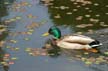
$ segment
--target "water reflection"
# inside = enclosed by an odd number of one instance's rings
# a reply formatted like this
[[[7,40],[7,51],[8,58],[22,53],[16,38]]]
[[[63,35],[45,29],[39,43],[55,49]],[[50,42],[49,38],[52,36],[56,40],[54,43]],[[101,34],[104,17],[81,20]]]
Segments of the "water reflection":
[[[1,49],[1,46],[0,49],[0,67],[2,67],[3,69],[3,71],[8,71],[9,70],[9,66],[8,65],[4,60],[4,54],[5,54],[4,50]],[[2,68],[0,68],[0,69],[1,69]]]
[[[75,51],[65,50],[58,48],[54,45],[52,46],[53,48],[48,49],[45,53],[41,53],[41,50],[44,51],[43,49],[37,47],[40,47],[44,45],[44,41],[45,39],[40,36],[43,32],[46,32],[42,29],[45,29],[49,27],[50,25],[51,27],[51,22],[48,22],[48,24],[42,26],[37,28],[36,27],[36,32],[33,32],[33,35],[29,36],[25,34],[23,38],[22,35],[18,34],[18,36],[12,37],[14,36],[9,36],[10,40],[11,38],[13,42],[14,43],[6,44],[10,46],[9,50],[7,49],[12,56],[14,56],[14,55],[19,58],[21,58],[16,62],[17,63],[11,66],[12,67],[6,66],[4,66],[4,69],[5,71],[9,69],[7,68],[10,68],[10,71],[16,71],[20,69],[21,71],[25,71],[36,70],[43,71],[41,70],[47,71],[49,70],[49,66],[52,67],[51,70],[55,70],[56,67],[57,70],[64,71],[70,71],[76,67],[77,67],[76,65],[82,66],[78,64],[80,63],[77,63],[76,61],[75,66],[71,63],[69,61],[69,63],[65,60],[63,59],[65,58],[57,58],[61,60],[55,60],[57,59],[53,60],[53,59],[50,60],[46,63],[42,62],[41,59],[42,57],[42,59],[46,59],[46,52],[51,57],[56,58],[60,56],[60,54],[61,56],[63,51],[66,56],[70,55],[68,56],[75,58],[84,59],[83,56],[79,55],[80,54],[84,55],[83,53],[85,52]],[[17,24],[16,27],[11,31],[17,33],[17,31],[19,32],[20,30],[20,32],[24,31],[25,33],[26,28],[23,26],[26,26],[30,20],[30,22],[33,21],[39,22],[43,19],[47,19],[46,12],[46,7],[43,7],[38,5],[34,5],[34,2],[32,6],[31,4],[28,6],[22,7],[21,5],[21,9],[24,8],[24,10],[19,12],[19,9],[18,11],[14,10],[16,11],[9,11],[10,15],[5,18],[7,18],[11,19],[12,17],[12,20],[15,20],[13,16],[13,15],[18,16],[17,18],[22,20],[20,21],[14,22],[14,24]],[[70,22],[69,22],[66,20],[66,22],[64,20],[69,18],[67,18],[59,20],[59,15],[53,14],[56,15],[56,20],[54,17],[53,21],[58,21],[54,24],[58,23],[57,24],[57,25],[59,24],[64,25],[68,22],[69,24],[66,25],[71,27],[70,25],[71,25]],[[14,3],[19,5],[20,1],[21,3],[23,2],[24,4],[31,3],[32,0],[27,0],[27,2],[22,0],[16,0],[19,1]],[[31,18],[31,15],[38,16],[37,19],[38,20]],[[18,53],[16,53],[17,51],[12,48],[17,47],[19,48],[17,49],[20,49]],[[45,55],[41,57],[34,57],[28,56],[30,55],[36,56],[41,55]],[[86,54],[88,53],[85,53],[85,60],[87,60],[87,56],[90,56]],[[29,19],[24,17],[28,15],[26,14],[30,14]],[[49,7],[49,12],[51,15],[52,17],[53,11],[51,14],[50,9],[50,5]],[[26,55],[27,54],[23,51],[26,50],[29,55]],[[59,23],[59,21],[61,22],[63,21],[63,24]],[[65,68],[64,64],[68,64]],[[64,7],[65,6],[61,6],[62,10]],[[32,30],[32,29],[29,31],[35,31],[34,29]],[[40,54],[38,50],[38,48],[40,50]],[[68,12],[67,14],[72,14]],[[23,24],[18,24],[20,23],[25,23]],[[74,24],[72,24],[72,27],[73,27]],[[70,20],[71,21],[71,16],[70,19]],[[91,25],[90,23],[89,27]],[[15,42],[17,42],[18,40],[18,43]],[[73,66],[72,68],[70,67]],[[69,68],[70,70],[67,69]],[[62,70],[65,69],[66,69],[66,70]],[[83,71],[85,70],[80,70]],[[30,41],[29,39],[30,37]],[[34,55],[32,54],[34,53]],[[17,44],[14,44],[15,43]],[[26,44],[28,45],[25,45]],[[32,52],[33,50],[33,53]],[[92,56],[91,57],[92,59]],[[89,59],[88,60],[89,62]]]
[[[46,0],[44,1],[45,5],[49,6],[48,7],[48,12],[50,13],[50,17],[54,23],[55,25],[59,25],[59,26],[63,25],[74,28],[71,30],[80,31],[84,31],[95,30],[108,27],[108,19],[107,21],[108,16],[108,12],[107,7],[108,7],[107,3],[108,5],[108,1],[102,0],[104,1],[94,0],[96,1],[91,0],[93,1],[89,1],[81,0],[83,1],[77,0],[79,1],[75,0],[50,0],[52,1],[48,0]]]
[[[8,4],[9,6],[12,2],[13,3],[14,0],[0,0],[0,64],[1,68],[0,69],[2,69],[4,71],[8,71],[9,70],[9,66],[8,66],[7,62],[5,62],[4,58],[6,57],[4,56],[5,52],[4,49],[2,49],[4,43],[3,44],[1,43],[6,41],[3,40],[8,36],[8,32],[6,26],[5,27],[5,22],[1,20],[1,18],[8,15]]]
[[[57,46],[52,43],[52,39],[48,39],[50,40],[47,40],[44,47],[42,48],[45,49],[46,49],[46,51],[50,57],[56,58],[57,57],[61,55],[61,49]]]

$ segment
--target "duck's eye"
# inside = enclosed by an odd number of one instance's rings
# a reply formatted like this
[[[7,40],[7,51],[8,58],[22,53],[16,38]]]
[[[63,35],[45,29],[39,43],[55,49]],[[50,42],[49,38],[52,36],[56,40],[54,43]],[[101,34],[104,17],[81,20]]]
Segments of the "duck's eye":
[[[49,34],[52,34],[52,30],[51,27],[48,31]]]

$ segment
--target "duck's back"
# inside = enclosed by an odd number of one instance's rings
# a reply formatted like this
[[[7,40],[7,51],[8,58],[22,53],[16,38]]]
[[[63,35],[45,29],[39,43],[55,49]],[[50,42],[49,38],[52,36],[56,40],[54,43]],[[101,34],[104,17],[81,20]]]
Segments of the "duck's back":
[[[91,38],[86,36],[80,35],[73,35],[69,36],[65,36],[62,40],[62,41],[74,43],[87,44],[88,44],[94,41],[95,40]]]

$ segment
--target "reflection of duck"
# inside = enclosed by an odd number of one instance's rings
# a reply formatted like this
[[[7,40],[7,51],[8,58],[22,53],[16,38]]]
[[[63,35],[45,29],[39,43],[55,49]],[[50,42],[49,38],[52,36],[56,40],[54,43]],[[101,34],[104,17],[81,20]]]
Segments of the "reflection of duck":
[[[96,40],[86,36],[82,35],[73,35],[61,37],[61,30],[60,32],[59,28],[55,27],[51,27],[48,32],[48,33],[43,34],[43,36],[46,36],[50,34],[51,36],[52,34],[54,38],[57,46],[62,48],[69,49],[85,49],[92,52],[98,52],[97,48],[96,50],[95,48],[101,45],[103,45],[98,41]]]
[[[50,39],[48,39],[45,44],[44,47],[41,48],[45,49],[49,56],[52,57],[56,58],[57,57],[60,55],[61,55],[61,49],[55,45],[52,44],[52,40]]]

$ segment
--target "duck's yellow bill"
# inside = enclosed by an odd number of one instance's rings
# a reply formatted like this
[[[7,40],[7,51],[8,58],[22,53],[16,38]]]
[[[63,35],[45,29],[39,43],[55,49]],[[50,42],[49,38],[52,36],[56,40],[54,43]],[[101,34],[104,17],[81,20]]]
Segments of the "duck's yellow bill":
[[[49,33],[47,32],[42,35],[43,36],[45,37],[49,35]]]

